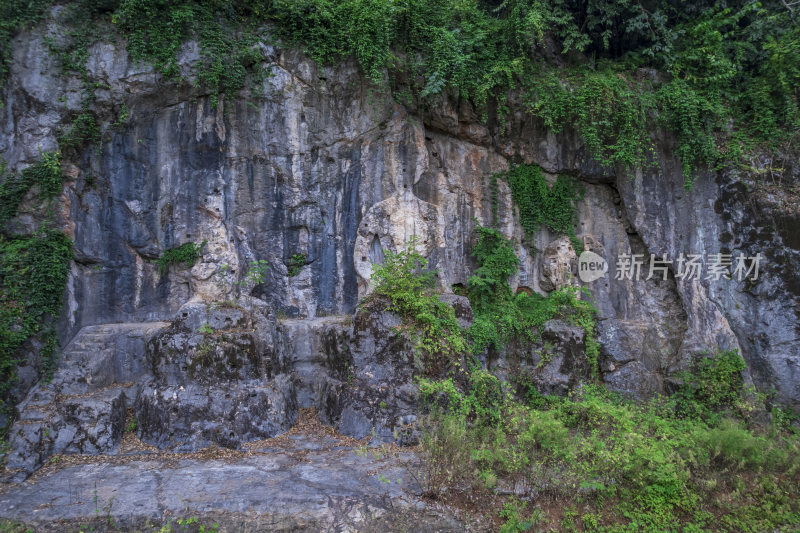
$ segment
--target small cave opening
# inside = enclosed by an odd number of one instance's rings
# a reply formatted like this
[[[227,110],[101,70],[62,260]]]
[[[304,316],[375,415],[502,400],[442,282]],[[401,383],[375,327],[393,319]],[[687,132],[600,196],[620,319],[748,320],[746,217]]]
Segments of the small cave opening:
[[[466,296],[468,295],[468,291],[466,285],[463,283],[455,283],[451,285],[452,292],[457,295],[462,296]]]

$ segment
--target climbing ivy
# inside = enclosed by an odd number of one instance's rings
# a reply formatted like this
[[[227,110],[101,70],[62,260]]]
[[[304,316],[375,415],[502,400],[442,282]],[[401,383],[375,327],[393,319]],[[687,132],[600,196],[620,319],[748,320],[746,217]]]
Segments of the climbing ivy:
[[[201,60],[196,83],[212,90],[210,99],[212,107],[216,107],[223,96],[235,93],[244,86],[249,67],[259,64],[263,56],[257,42],[263,39],[254,24],[258,19],[248,17],[253,14],[250,8],[234,2],[197,2],[189,0],[165,3],[160,0],[124,0],[112,16],[112,21],[128,39],[128,50],[133,60],[150,62],[169,79],[176,80],[181,76],[177,55],[183,43],[191,37],[198,37]]]
[[[43,230],[32,236],[0,236],[0,301],[4,302],[0,308],[0,398],[6,410],[10,408],[8,394],[16,378],[16,369],[19,362],[20,349],[26,341],[36,336],[44,347],[40,351],[40,368],[43,375],[48,376],[54,368],[57,339],[53,323],[60,311],[62,298],[72,256],[72,242],[65,234],[54,230]]]
[[[596,68],[587,66],[560,71],[539,63],[525,75],[525,86],[524,101],[529,112],[534,116],[541,118],[551,131],[558,132],[568,125],[577,129],[589,154],[603,165],[610,166],[618,164],[627,169],[643,167],[649,164],[653,150],[653,145],[648,128],[649,123],[647,113],[652,107],[652,98],[646,84],[632,80],[627,74],[607,65]]]
[[[33,235],[16,235],[9,233],[7,228],[0,232],[0,331],[0,410],[9,415],[15,399],[11,397],[12,388],[17,379],[17,367],[20,362],[21,349],[27,341],[36,338],[41,345],[39,349],[39,370],[41,375],[48,376],[54,371],[58,342],[53,323],[59,313],[72,255],[72,242],[65,234],[47,227],[52,218],[52,210],[45,209],[45,220]],[[59,152],[42,153],[40,161],[26,168],[16,175],[9,172],[4,162],[0,163],[0,227],[16,216],[20,205],[31,189],[36,191],[35,201],[51,203],[60,194],[62,187],[62,172]],[[8,428],[0,428],[1,434]]]
[[[574,225],[576,221],[576,203],[582,196],[582,190],[575,179],[565,176],[559,176],[551,188],[548,184],[539,166],[522,164],[514,166],[506,172],[495,175],[490,179],[494,181],[499,178],[505,180],[509,185],[513,200],[519,211],[519,221],[527,235],[531,235],[544,226],[556,233],[563,233],[569,236],[574,248],[580,254],[582,246],[575,233]],[[491,200],[496,205],[496,195]],[[497,190],[495,184],[491,191]]]
[[[39,162],[26,168],[16,176],[9,172],[4,161],[0,160],[0,225],[16,215],[19,205],[32,187],[37,186],[40,200],[51,200],[61,192],[62,174],[60,160],[60,152],[43,153]]]

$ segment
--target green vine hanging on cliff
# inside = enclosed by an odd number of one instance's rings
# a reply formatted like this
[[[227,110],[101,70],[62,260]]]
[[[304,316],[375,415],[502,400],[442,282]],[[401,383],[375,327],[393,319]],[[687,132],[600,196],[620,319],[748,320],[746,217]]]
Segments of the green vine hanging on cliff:
[[[72,241],[62,233],[54,230],[44,230],[32,236],[0,237],[0,300],[3,304],[0,308],[0,386],[0,397],[5,409],[9,408],[7,395],[16,379],[16,369],[19,362],[20,350],[24,343],[36,336],[43,346],[39,353],[41,375],[47,376],[54,370],[57,339],[53,321],[58,317],[72,257]]]
[[[16,215],[20,204],[32,187],[37,186],[40,200],[51,200],[60,193],[62,184],[62,176],[59,152],[43,153],[41,161],[24,169],[18,176],[8,172],[4,161],[0,160],[0,225],[4,223]]]
[[[599,11],[551,0],[509,0],[493,8],[479,1],[416,0],[400,3],[387,0],[318,0],[257,2],[232,0],[209,4],[188,0],[165,4],[157,0],[123,0],[117,3],[82,0],[70,4],[76,13],[88,14],[73,26],[88,29],[112,21],[125,39],[132,59],[149,61],[170,80],[180,76],[177,55],[184,42],[195,37],[200,45],[199,83],[211,89],[212,104],[243,87],[249,72],[263,60],[257,43],[266,38],[259,28],[265,28],[288,44],[303,46],[318,62],[331,63],[353,55],[371,81],[382,84],[388,72],[398,92],[420,101],[434,98],[449,88],[484,107],[493,102],[501,118],[508,107],[508,90],[522,88],[528,110],[556,132],[569,123],[577,129],[590,155],[605,164],[632,168],[654,162],[650,130],[663,125],[674,132],[688,187],[699,171],[765,144],[773,147],[790,139],[800,124],[797,89],[800,84],[800,31],[783,6],[742,1],[724,8],[713,2],[702,2],[689,9],[658,1],[647,9],[626,1],[609,2]],[[52,2],[13,0],[5,3],[6,21],[0,25],[0,49],[4,49],[15,32],[38,21]],[[534,59],[530,49],[545,48],[549,34],[572,65],[566,69]],[[1,65],[6,76],[10,57],[4,51]],[[75,33],[98,39],[101,32]]]
[[[33,235],[14,235],[6,224],[18,214],[20,205],[32,189],[38,193],[32,200],[50,205],[61,192],[63,175],[58,151],[43,154],[39,162],[26,168],[16,175],[9,173],[4,163],[0,165],[0,227],[0,280],[0,320],[0,408],[8,414],[14,399],[9,396],[17,377],[17,367],[20,362],[21,350],[26,342],[36,337],[41,344],[39,351],[39,370],[41,375],[50,375],[55,367],[57,340],[54,323],[59,314],[72,254],[72,241],[61,232],[47,228],[53,212],[45,208],[45,219]]]
[[[269,1],[227,0],[211,3],[188,0],[166,3],[159,0],[77,1],[67,4],[79,16],[72,24],[73,59],[84,58],[88,44],[103,37],[102,27],[116,27],[133,60],[150,61],[157,70],[173,81],[181,75],[177,55],[186,41],[193,38],[200,44],[197,82],[210,90],[212,104],[242,88],[251,71],[260,71],[264,57],[259,42],[270,41],[271,34],[285,44],[302,47],[320,63],[332,63],[354,56],[369,80],[380,85],[386,80],[405,100],[426,106],[446,90],[472,100],[487,118],[493,109],[501,132],[511,104],[510,91],[521,92],[526,109],[554,132],[571,125],[580,135],[588,155],[605,164],[629,169],[655,163],[651,133],[662,126],[673,132],[688,188],[701,170],[717,166],[758,148],[773,149],[792,142],[800,124],[800,28],[784,5],[743,0],[723,5],[709,0],[678,6],[674,2],[656,1],[646,6],[625,0],[606,1],[600,6],[565,4],[558,0],[509,0],[502,2],[431,0],[273,0]],[[7,79],[10,56],[7,46],[16,32],[40,21],[53,1],[8,0],[0,6],[0,84]]]
[[[583,193],[579,183],[575,179],[565,176],[558,176],[553,185],[549,186],[544,175],[537,165],[515,165],[506,172],[491,176],[490,191],[494,213],[498,202],[496,179],[502,179],[507,182],[511,191],[512,199],[519,212],[519,222],[529,237],[543,226],[556,233],[567,234],[578,254],[582,252],[582,245],[576,236],[574,226],[576,222],[576,205]]]

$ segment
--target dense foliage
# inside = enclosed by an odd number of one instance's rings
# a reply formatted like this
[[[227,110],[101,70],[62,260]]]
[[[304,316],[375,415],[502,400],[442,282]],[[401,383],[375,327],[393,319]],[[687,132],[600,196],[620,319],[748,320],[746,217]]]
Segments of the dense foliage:
[[[478,240],[472,251],[478,263],[478,268],[468,282],[468,295],[476,318],[468,333],[475,352],[479,353],[488,348],[500,349],[513,339],[522,342],[536,340],[542,326],[546,321],[558,318],[582,327],[586,333],[586,351],[592,373],[596,372],[597,365],[598,345],[595,337],[596,311],[586,290],[568,286],[552,292],[547,297],[521,292],[514,295],[507,280],[516,273],[518,264],[511,242],[494,229],[477,226]]]
[[[307,263],[307,259],[305,255],[300,253],[293,253],[286,263],[287,267],[287,277],[293,277],[301,273],[302,269]]]
[[[62,298],[72,257],[72,241],[60,231],[44,230],[32,236],[0,236],[0,323],[0,401],[8,408],[6,396],[15,380],[20,346],[33,337],[37,337],[42,344],[40,352],[41,372],[47,376],[54,368],[57,340],[52,322],[60,314]]]
[[[39,344],[39,371],[46,376],[52,372],[56,357],[57,339],[53,322],[58,316],[72,256],[72,242],[65,234],[47,227],[53,216],[52,202],[62,191],[62,174],[60,152],[43,153],[39,162],[24,169],[18,174],[9,173],[4,161],[0,161],[0,409],[8,416],[15,399],[11,397],[12,388],[17,378],[17,367],[20,361],[22,347],[29,340],[36,339]],[[15,235],[12,220],[18,213],[20,205],[30,193],[30,198],[41,209],[44,220],[34,234]],[[0,436],[8,428],[0,427]]]
[[[69,4],[73,29],[56,46],[57,53],[70,52],[66,70],[81,72],[88,43],[104,37],[109,26],[126,38],[132,59],[150,62],[171,80],[181,76],[176,55],[185,41],[196,37],[202,61],[197,82],[211,90],[213,103],[242,89],[249,77],[264,78],[258,42],[276,36],[284,42],[303,47],[320,62],[330,63],[354,56],[369,79],[381,85],[388,82],[398,99],[425,105],[444,91],[458,92],[501,121],[508,110],[509,89],[517,89],[527,110],[555,132],[569,125],[579,132],[589,153],[599,161],[630,168],[653,164],[651,131],[662,126],[675,133],[678,152],[689,187],[700,169],[731,161],[759,146],[773,149],[792,141],[800,123],[797,92],[800,85],[800,28],[790,10],[780,1],[699,2],[610,0],[582,3],[546,0],[219,0],[207,2],[196,0],[78,0]],[[8,0],[0,9],[0,83],[7,74],[9,41],[15,32],[38,21],[53,1]],[[87,87],[87,106],[78,136],[95,135],[90,118],[91,87]]]
[[[552,187],[548,185],[540,166],[523,164],[513,166],[509,171],[497,174],[492,176],[493,210],[497,211],[496,180],[502,179],[508,183],[514,204],[518,207],[520,223],[527,235],[533,235],[540,227],[545,226],[551,231],[568,235],[578,254],[582,251],[582,246],[575,233],[574,225],[576,221],[576,204],[583,194],[580,186],[576,180],[567,176],[558,176]]]
[[[390,303],[389,310],[399,314],[405,321],[404,333],[413,341],[418,358],[418,366],[427,373],[439,373],[460,364],[460,357],[468,348],[453,308],[447,303],[440,301],[439,296],[435,289],[434,271],[427,269],[427,260],[416,251],[416,240],[411,239],[405,248],[396,253],[385,251],[385,261],[381,264],[374,264],[371,279],[373,289],[370,298],[361,305],[368,305],[376,299],[386,299]]]
[[[528,530],[601,531],[792,531],[800,525],[800,504],[793,494],[800,479],[800,438],[775,422],[769,427],[758,427],[750,413],[759,411],[742,386],[738,353],[726,352],[701,361],[698,374],[688,373],[687,380],[695,383],[716,382],[710,396],[692,394],[693,386],[681,390],[679,399],[656,399],[644,404],[620,399],[600,386],[588,385],[566,398],[531,395],[528,402],[503,395],[495,377],[476,368],[466,386],[460,389],[451,379],[437,381],[421,380],[421,391],[433,409],[425,439],[426,465],[422,477],[431,496],[462,504],[469,499],[459,496],[459,491],[468,490],[479,504],[471,511],[484,514],[494,512],[501,522],[500,531],[511,532]],[[506,487],[526,487],[537,498],[526,503],[494,489]],[[713,421],[692,413],[714,413]]]

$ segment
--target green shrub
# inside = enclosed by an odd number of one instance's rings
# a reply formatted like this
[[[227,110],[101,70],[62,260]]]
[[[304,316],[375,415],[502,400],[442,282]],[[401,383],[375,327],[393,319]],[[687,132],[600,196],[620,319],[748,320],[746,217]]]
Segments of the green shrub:
[[[574,225],[576,221],[576,203],[582,197],[582,192],[576,180],[566,176],[559,176],[550,188],[540,168],[535,165],[518,165],[512,167],[509,171],[495,175],[492,179],[504,179],[509,185],[513,200],[519,211],[519,221],[528,236],[533,235],[540,227],[545,226],[553,232],[567,234],[578,254],[582,251],[582,246],[575,234]]]
[[[665,401],[659,398],[646,403],[625,400],[597,385],[587,385],[568,398],[546,402],[539,408],[528,407],[506,397],[500,405],[500,418],[476,416],[472,384],[460,390],[452,380],[420,383],[423,395],[432,405],[445,407],[425,423],[426,470],[435,481],[431,490],[440,498],[455,497],[465,487],[487,501],[497,501],[505,529],[513,531],[525,524],[525,514],[517,502],[493,491],[495,486],[522,482],[534,494],[556,500],[560,508],[575,506],[578,510],[562,515],[603,531],[701,531],[745,531],[792,530],[800,524],[800,502],[790,496],[800,477],[800,439],[784,434],[772,439],[731,418],[709,426],[704,420],[675,417]],[[558,515],[545,517],[534,511],[531,515],[543,530],[560,522]]]
[[[287,276],[292,277],[298,275],[302,271],[302,267],[307,264],[306,256],[304,254],[294,253],[290,258],[287,263]]]
[[[269,268],[269,263],[265,260],[257,260],[251,262],[247,271],[243,279],[236,284],[241,285],[258,285],[264,283],[266,273]],[[222,271],[227,271],[229,267],[226,266]]]
[[[455,316],[454,309],[448,304],[440,301],[439,295],[435,290],[434,272],[427,269],[427,260],[415,251],[416,240],[412,238],[403,250],[396,253],[386,250],[384,264],[373,264],[371,280],[373,291],[365,304],[372,300],[384,298],[390,303],[389,309],[403,317],[406,326],[405,331],[413,342],[419,359],[419,366],[427,372],[436,373],[451,364],[460,364],[460,358],[467,348],[462,330]]]
[[[724,350],[711,357],[699,357],[694,360],[689,370],[681,375],[683,382],[678,392],[674,395],[673,400],[677,412],[682,416],[698,417],[711,415],[715,411],[726,408],[733,408],[744,393],[744,384],[742,373],[746,368],[745,362],[736,350]]]
[[[157,260],[156,262],[158,266],[159,273],[163,275],[167,272],[170,265],[183,263],[186,268],[191,268],[202,255],[202,250],[208,242],[204,240],[202,243],[198,244],[190,242],[177,247],[165,250]]]

